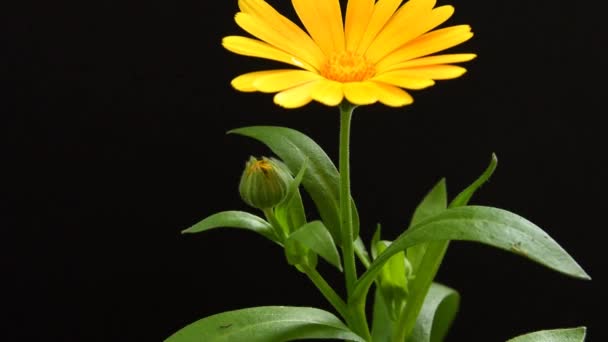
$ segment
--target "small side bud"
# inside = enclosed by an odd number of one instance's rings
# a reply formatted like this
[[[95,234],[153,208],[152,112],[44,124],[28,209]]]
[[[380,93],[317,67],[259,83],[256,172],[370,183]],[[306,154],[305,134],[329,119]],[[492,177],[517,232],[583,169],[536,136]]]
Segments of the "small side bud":
[[[403,309],[407,299],[408,291],[408,281],[411,276],[411,265],[405,256],[405,252],[399,252],[391,257],[387,263],[382,268],[378,277],[379,288],[381,292],[388,310],[390,317],[396,321]],[[379,255],[390,245],[387,241],[379,241],[376,245]]]
[[[264,210],[276,206],[286,197],[290,183],[294,180],[287,167],[280,161],[276,159],[263,157],[259,159],[250,156],[240,181],[239,190],[241,198],[249,205],[255,208]]]

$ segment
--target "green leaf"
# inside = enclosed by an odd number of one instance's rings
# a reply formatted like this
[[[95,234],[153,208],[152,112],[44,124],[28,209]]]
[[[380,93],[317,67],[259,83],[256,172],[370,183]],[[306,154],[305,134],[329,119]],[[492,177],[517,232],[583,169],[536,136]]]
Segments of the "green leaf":
[[[490,163],[486,170],[481,174],[477,180],[476,180],[453,199],[449,206],[452,207],[456,207],[463,206],[467,205],[469,201],[476,191],[480,187],[486,182],[487,182],[494,172],[496,168],[498,160],[495,154],[493,152]]]
[[[415,225],[422,221],[443,211],[447,208],[447,190],[445,178],[442,178],[429,192],[417,207],[411,219],[410,227]]]
[[[372,257],[374,259],[376,259],[379,253],[378,249],[377,248],[378,244],[381,240],[381,224],[378,223],[374,234],[372,237],[371,244],[370,248]]]
[[[197,233],[217,228],[224,227],[245,229],[253,231],[262,235],[274,241],[278,241],[271,225],[263,219],[255,215],[246,212],[238,211],[224,211],[212,215],[208,217],[187,229],[182,231],[182,233]]]
[[[286,248],[295,251],[298,243],[310,249],[319,255],[327,261],[342,271],[340,256],[330,233],[321,221],[313,221],[301,227],[287,238],[285,245]]]
[[[292,172],[299,171],[306,159],[308,163],[308,167],[302,183],[314,202],[321,217],[335,241],[339,244],[341,240],[339,208],[339,173],[329,157],[311,138],[295,130],[283,127],[269,126],[254,126],[231,130],[227,133],[233,133],[253,138],[265,144],[278,156],[282,159]],[[358,237],[358,216],[356,208],[353,202],[353,236]]]
[[[289,187],[286,198],[278,206],[274,208],[274,214],[279,223],[286,227],[290,233],[296,230],[303,225],[306,224],[306,217],[302,199],[300,195],[299,188],[306,170],[307,166],[306,162],[305,162]]]
[[[370,286],[380,271],[381,267],[388,261],[391,256],[403,250],[415,245],[432,241],[462,240],[479,242],[524,256],[551,269],[576,278],[590,279],[586,272],[578,265],[574,259],[540,228],[524,218],[508,211],[495,208],[479,206],[467,206],[448,209],[439,214],[425,220],[412,227],[399,236],[372,264],[356,283],[353,295],[356,299],[364,298]]]
[[[373,342],[391,342],[392,338],[392,332],[394,328],[394,322],[395,321],[391,320],[389,310],[384,299],[380,290],[376,288],[374,300],[373,315],[372,329],[371,333]]]
[[[409,292],[408,301],[406,306],[399,316],[397,325],[400,330],[395,332],[404,338],[411,334],[417,321],[417,318],[424,304],[424,300],[443,259],[448,247],[449,241],[430,241],[407,248],[407,258],[413,266],[415,277],[409,282]],[[446,210],[447,208],[447,189],[445,179],[441,179],[429,192],[418,206],[415,211],[410,224],[411,227],[426,219],[434,216]]]
[[[423,306],[416,320],[416,324],[408,341],[414,342],[439,342],[443,341],[458,311],[460,301],[460,297],[456,291],[452,289],[437,283],[433,283],[425,297]]]
[[[448,247],[449,241],[433,241],[425,244],[427,247],[424,257],[419,265],[419,269],[410,283],[410,289],[409,299],[405,308],[398,319],[399,332],[404,338],[410,335],[415,327],[419,315],[425,304],[425,298],[427,297],[434,280]]]
[[[365,342],[365,340],[349,330],[337,317],[330,313],[319,309],[303,307],[268,306],[244,309],[217,314],[197,321],[183,328],[165,340],[165,342],[231,342],[236,341],[259,342],[278,342],[305,339],[339,339],[360,342]]]
[[[356,254],[359,258],[363,265],[367,268],[368,268],[371,263],[371,261],[369,255],[361,238],[359,237],[358,236],[354,243],[354,249]]]
[[[545,330],[531,333],[519,336],[509,340],[506,342],[583,342],[585,339],[586,331],[586,327],[578,327],[576,328]]]
[[[433,187],[421,202],[416,209],[411,220],[410,228],[423,220],[443,212],[447,207],[447,189],[445,179],[444,177]],[[417,272],[426,252],[426,251],[429,246],[428,244],[419,244],[407,249],[407,257],[414,269],[414,272]]]

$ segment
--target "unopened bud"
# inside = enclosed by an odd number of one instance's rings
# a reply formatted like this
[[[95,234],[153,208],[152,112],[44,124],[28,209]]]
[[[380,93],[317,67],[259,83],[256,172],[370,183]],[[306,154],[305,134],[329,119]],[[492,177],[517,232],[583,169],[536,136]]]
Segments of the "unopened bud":
[[[280,161],[276,159],[263,157],[259,159],[251,156],[247,163],[240,182],[239,189],[241,197],[248,205],[260,209],[266,209],[271,208],[277,205],[286,197],[289,186],[293,179],[287,167]]]
[[[408,277],[411,273],[411,265],[405,256],[405,252],[399,252],[391,257],[382,268],[378,277],[379,287],[386,304],[389,314],[393,319],[397,319],[406,302],[408,290]],[[376,246],[379,255],[388,247],[387,241],[379,241]]]

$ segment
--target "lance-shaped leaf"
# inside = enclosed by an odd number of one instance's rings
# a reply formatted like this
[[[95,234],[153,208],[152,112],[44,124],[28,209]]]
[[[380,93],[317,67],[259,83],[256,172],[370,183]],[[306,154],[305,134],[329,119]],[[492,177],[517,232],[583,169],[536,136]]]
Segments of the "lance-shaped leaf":
[[[407,306],[399,320],[400,332],[406,336],[410,335],[418,322],[419,311],[423,309],[425,299],[449,245],[449,240],[419,244],[407,249],[407,255],[414,266],[416,276],[410,285],[411,296]],[[416,210],[411,221],[410,227],[415,225],[424,220],[442,212],[447,208],[447,191],[444,178],[427,194]],[[497,157],[493,154],[489,165],[486,169],[471,185],[466,188],[451,202],[450,207],[457,207],[466,205],[479,187],[485,183],[493,173],[497,164]]]
[[[421,310],[416,320],[415,326],[408,341],[415,342],[439,342],[443,341],[458,311],[460,301],[460,297],[456,291],[452,289],[437,283],[433,283],[427,293]]]
[[[448,209],[437,215],[423,221],[412,227],[399,236],[372,264],[355,285],[354,296],[359,300],[365,297],[370,286],[382,267],[389,259],[393,255],[405,249],[415,245],[432,241],[453,240],[462,240],[479,242],[524,256],[551,269],[576,278],[591,279],[588,275],[564,249],[540,228],[531,222],[520,216],[502,209],[479,206],[466,206]]]
[[[486,182],[487,182],[494,172],[496,168],[498,161],[496,156],[493,152],[489,166],[486,169],[473,183],[466,188],[453,199],[449,206],[452,207],[457,207],[467,205],[469,201],[478,189],[480,187]]]
[[[341,239],[340,228],[339,203],[339,173],[331,160],[318,144],[307,136],[295,130],[283,127],[269,126],[254,126],[235,129],[228,132],[250,137],[267,145],[276,155],[280,157],[293,173],[298,172],[306,160],[307,168],[302,183],[314,202],[321,217],[336,242],[340,244]],[[353,203],[353,235],[356,239],[358,235],[359,220],[356,208]]]
[[[583,342],[585,339],[586,331],[586,327],[578,327],[576,328],[545,330],[531,333],[519,336],[509,340],[506,342]]]
[[[224,211],[212,215],[206,218],[187,229],[182,231],[182,233],[196,233],[223,227],[244,229],[253,231],[262,235],[273,241],[278,241],[271,225],[263,219],[255,215],[246,212],[238,211]]]
[[[411,334],[417,322],[417,318],[424,304],[425,299],[437,272],[441,264],[449,243],[446,239],[441,241],[432,241],[418,244],[407,249],[407,257],[410,261],[414,270],[414,277],[409,285],[410,294],[406,307],[400,314],[397,325],[398,329],[395,333],[404,339]],[[414,226],[424,220],[439,214],[447,209],[447,191],[445,179],[441,179],[428,193],[417,207],[411,220],[410,227]]]
[[[389,309],[386,304],[386,300],[384,299],[380,290],[376,288],[374,299],[372,329],[371,333],[373,342],[392,342],[392,335],[395,321],[391,319]]]
[[[354,242],[354,250],[359,259],[363,265],[367,268],[368,268],[371,263],[371,261],[369,255],[361,238],[357,236],[357,238]]]
[[[299,191],[299,187],[306,171],[306,163],[304,163],[294,180],[291,183],[288,190],[286,198],[278,206],[274,208],[274,214],[278,221],[287,228],[290,233],[294,231],[306,223],[306,216],[301,196]]]
[[[431,287],[436,274],[447,249],[449,241],[434,241],[426,243],[427,247],[425,251],[424,257],[419,265],[419,269],[410,283],[410,294],[408,302],[405,308],[402,312],[398,320],[399,333],[405,338],[410,335],[418,322],[418,318],[422,310]]]
[[[417,207],[413,215],[410,224],[410,228],[423,220],[443,212],[447,207],[447,188],[445,179],[441,179],[428,193]],[[407,257],[410,261],[414,269],[415,273],[419,271],[420,267],[419,267],[430,244],[426,243],[413,246],[407,250]],[[445,242],[436,242],[442,244]]]
[[[285,248],[291,251],[297,252],[297,245],[298,243],[310,249],[319,255],[324,259],[337,268],[342,272],[342,267],[339,254],[331,235],[321,221],[313,221],[301,227],[287,238],[285,244]]]
[[[316,308],[298,307],[269,306],[244,309],[226,312],[207,317],[193,323],[181,329],[165,340],[165,342],[232,342],[236,341],[259,342],[278,342],[305,339],[338,339],[359,342],[367,342],[347,328],[337,317],[330,313]]]

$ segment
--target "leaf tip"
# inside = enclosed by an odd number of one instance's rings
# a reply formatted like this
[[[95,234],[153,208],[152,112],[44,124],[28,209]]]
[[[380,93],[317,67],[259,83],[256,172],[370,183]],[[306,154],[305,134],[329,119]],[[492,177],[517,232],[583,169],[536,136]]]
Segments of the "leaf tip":
[[[578,277],[583,280],[590,281],[592,280],[592,277],[582,269],[581,270],[582,272],[580,276]]]

